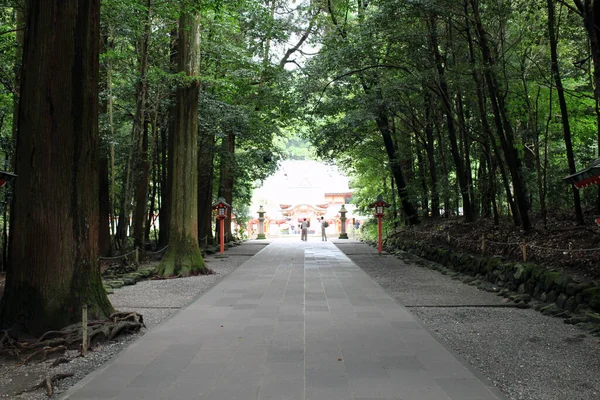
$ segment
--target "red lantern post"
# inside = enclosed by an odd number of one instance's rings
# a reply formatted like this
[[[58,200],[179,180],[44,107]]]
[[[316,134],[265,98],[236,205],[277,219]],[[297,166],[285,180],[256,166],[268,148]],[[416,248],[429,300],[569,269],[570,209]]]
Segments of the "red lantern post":
[[[219,197],[218,202],[212,206],[213,209],[217,210],[217,219],[219,222],[219,230],[220,234],[219,236],[220,250],[220,254],[224,254],[224,221],[227,216],[227,211],[230,205],[226,203],[222,197]]]
[[[382,252],[382,219],[384,216],[384,209],[390,206],[390,204],[386,203],[383,199],[381,195],[379,195],[376,202],[369,205],[369,208],[375,208],[375,215],[378,219],[378,251],[380,255]]]

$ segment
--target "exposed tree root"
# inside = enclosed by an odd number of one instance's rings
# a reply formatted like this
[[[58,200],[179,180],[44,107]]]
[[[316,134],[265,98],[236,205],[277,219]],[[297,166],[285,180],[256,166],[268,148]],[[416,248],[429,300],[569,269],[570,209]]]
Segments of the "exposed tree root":
[[[45,333],[38,339],[32,342],[22,341],[12,337],[6,330],[0,331],[0,356],[6,356],[20,360],[20,364],[23,365],[35,360],[44,361],[50,356],[63,354],[70,349],[80,349],[83,341],[81,323],[77,323],[66,327],[58,331],[50,331]],[[94,344],[111,340],[122,334],[134,333],[145,327],[142,315],[134,312],[116,312],[104,320],[88,321],[88,340],[87,347],[91,348]]]
[[[18,396],[24,393],[31,392],[36,390],[46,388],[47,396],[50,397],[53,395],[53,384],[59,380],[69,377],[73,376],[73,373],[66,373],[62,374],[58,374],[51,377],[47,377],[43,379],[40,383],[33,387],[29,389],[24,390],[15,394]]]

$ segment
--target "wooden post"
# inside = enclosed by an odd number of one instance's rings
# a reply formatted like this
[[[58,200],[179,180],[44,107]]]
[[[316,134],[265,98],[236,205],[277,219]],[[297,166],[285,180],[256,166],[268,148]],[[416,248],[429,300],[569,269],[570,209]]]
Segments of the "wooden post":
[[[382,217],[378,217],[378,252],[381,256],[382,252]]]
[[[526,262],[527,258],[527,246],[525,242],[522,242],[521,245],[521,249],[523,258],[523,262]]]
[[[82,348],[81,353],[84,357],[87,353],[88,341],[88,325],[87,304],[83,304],[82,307]]]
[[[136,247],[135,250],[135,262],[137,266],[139,263],[139,248]]]
[[[482,255],[485,255],[485,236],[482,236],[481,241],[481,247]]]
[[[224,218],[220,218],[219,220],[220,222],[220,226],[219,224],[220,230],[220,254],[223,254],[224,252]]]

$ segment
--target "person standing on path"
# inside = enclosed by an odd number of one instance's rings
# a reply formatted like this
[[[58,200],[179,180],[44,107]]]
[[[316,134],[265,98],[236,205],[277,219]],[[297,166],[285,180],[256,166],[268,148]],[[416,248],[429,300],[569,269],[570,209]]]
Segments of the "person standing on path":
[[[306,241],[307,241],[307,234],[308,224],[306,218],[304,218],[302,223],[301,226],[301,240]]]
[[[326,229],[328,226],[328,222],[324,220],[324,218],[322,215],[321,220],[321,227],[322,241],[327,241],[326,230]]]

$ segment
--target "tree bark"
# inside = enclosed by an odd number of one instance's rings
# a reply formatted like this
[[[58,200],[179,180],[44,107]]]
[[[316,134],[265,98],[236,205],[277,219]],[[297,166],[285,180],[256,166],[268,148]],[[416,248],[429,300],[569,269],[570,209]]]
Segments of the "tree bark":
[[[145,241],[146,231],[145,227],[147,222],[148,196],[150,171],[149,156],[149,138],[148,125],[147,121],[144,125],[142,136],[142,146],[141,150],[138,154],[136,172],[137,177],[135,191],[135,206],[132,220],[133,224],[133,229],[134,247],[145,250]]]
[[[176,91],[174,130],[171,134],[173,142],[171,155],[172,173],[169,236],[167,251],[156,272],[164,276],[187,276],[193,274],[202,274],[211,272],[206,267],[198,245],[197,172],[197,155],[199,82],[198,81],[200,54],[200,27],[199,16],[182,10],[179,22],[179,35],[177,57],[179,71],[184,73],[189,79],[185,86],[179,87]]]
[[[27,331],[36,335],[48,330],[61,328],[80,320],[81,306],[87,304],[90,317],[95,319],[106,318],[113,310],[102,285],[98,261],[98,186],[97,163],[98,117],[99,32],[100,0],[30,0],[27,5],[28,27],[25,40],[16,157],[15,201],[12,218],[11,264],[19,267],[10,270],[6,282],[6,290],[0,305],[0,326],[5,327],[18,323]]]
[[[209,130],[200,130],[199,134],[198,165],[198,211],[199,223],[198,231],[199,243],[201,247],[214,244],[214,239],[212,225],[213,221],[212,216],[213,185],[214,175],[215,135]]]

